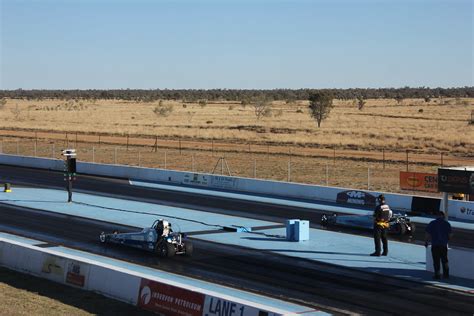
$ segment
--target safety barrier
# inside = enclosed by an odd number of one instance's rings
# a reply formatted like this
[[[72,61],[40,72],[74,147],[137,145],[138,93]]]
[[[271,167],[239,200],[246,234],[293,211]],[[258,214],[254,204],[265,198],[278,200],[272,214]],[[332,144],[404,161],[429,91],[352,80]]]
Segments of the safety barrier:
[[[430,209],[439,199],[420,197],[414,197],[409,195],[359,190],[275,181],[197,173],[159,169],[118,165],[101,164],[84,162],[77,162],[77,173],[82,174],[97,175],[154,182],[158,182],[212,189],[221,189],[245,193],[263,194],[278,197],[331,202],[369,207],[375,206],[375,199],[377,195],[383,193],[391,207],[396,210],[409,211],[420,208],[420,204],[426,204]],[[53,170],[64,170],[63,160],[0,154],[0,164],[12,165]],[[474,202],[449,200],[449,215],[457,218],[474,220]]]
[[[450,273],[451,276],[455,276],[470,279],[474,279],[474,253],[472,249],[456,248],[450,248],[448,251],[448,258]],[[426,271],[434,272],[433,262],[432,257],[431,250],[431,246],[426,248]]]
[[[53,249],[46,249],[11,239],[0,237],[0,265],[20,272],[29,274],[67,285],[98,293],[111,298],[122,301],[159,314],[188,315],[198,316],[209,315],[240,315],[244,316],[271,315],[289,315],[293,313],[283,309],[245,300],[240,298],[166,279],[149,275],[131,270],[125,267],[119,267],[94,260],[60,252]],[[316,312],[306,307],[293,305],[293,309],[299,309],[294,314]]]

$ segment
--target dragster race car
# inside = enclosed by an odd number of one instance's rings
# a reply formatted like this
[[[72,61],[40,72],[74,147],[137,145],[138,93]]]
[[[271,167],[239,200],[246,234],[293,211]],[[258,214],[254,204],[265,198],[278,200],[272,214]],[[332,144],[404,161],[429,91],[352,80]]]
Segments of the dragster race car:
[[[151,227],[145,228],[141,231],[128,233],[120,233],[116,231],[108,234],[104,232],[101,233],[99,237],[100,242],[105,244],[107,243],[124,245],[144,250],[155,253],[162,257],[170,257],[182,254],[191,256],[193,251],[193,246],[191,241],[187,240],[186,235],[182,233],[172,231],[170,222],[160,219],[155,221]]]
[[[321,218],[321,226],[343,226],[353,228],[373,230],[373,215],[336,215],[338,214],[329,215],[323,214]],[[388,233],[401,236],[406,235],[413,235],[415,231],[415,225],[406,215],[400,214],[395,214],[390,218],[389,224]]]

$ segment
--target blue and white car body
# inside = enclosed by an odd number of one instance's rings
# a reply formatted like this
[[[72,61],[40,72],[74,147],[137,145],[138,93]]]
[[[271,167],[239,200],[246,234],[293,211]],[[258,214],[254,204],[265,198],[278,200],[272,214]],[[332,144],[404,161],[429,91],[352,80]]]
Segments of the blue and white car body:
[[[372,215],[339,215],[335,214],[329,215],[323,214],[321,218],[321,226],[341,226],[359,229],[372,230],[374,224],[374,220]],[[412,235],[415,230],[415,225],[406,215],[400,214],[394,214],[391,218],[389,222],[389,226],[388,233],[396,235]]]
[[[112,233],[108,233],[102,232],[99,237],[100,241],[105,244],[106,243],[123,245],[156,253],[163,257],[169,257],[180,254],[192,255],[193,247],[191,242],[186,238],[185,234],[171,231],[171,226],[167,221],[159,219],[155,221],[151,227],[145,228],[138,232],[124,233],[120,233],[116,231]]]

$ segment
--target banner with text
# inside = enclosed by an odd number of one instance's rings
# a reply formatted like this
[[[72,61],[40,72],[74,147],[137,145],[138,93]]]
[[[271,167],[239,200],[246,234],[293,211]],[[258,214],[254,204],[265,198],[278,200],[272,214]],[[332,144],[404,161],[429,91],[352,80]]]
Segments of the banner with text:
[[[202,314],[205,297],[204,294],[173,286],[146,279],[141,280],[137,305],[141,308],[160,314],[174,316],[201,316]]]
[[[430,192],[438,192],[438,179],[437,174],[427,173],[410,172],[400,171],[400,189],[405,190],[419,191]]]

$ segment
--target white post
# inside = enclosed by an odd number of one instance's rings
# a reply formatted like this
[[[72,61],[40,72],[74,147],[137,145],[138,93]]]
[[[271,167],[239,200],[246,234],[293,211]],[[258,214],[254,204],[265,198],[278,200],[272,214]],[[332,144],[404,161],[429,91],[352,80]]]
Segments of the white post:
[[[114,164],[117,164],[117,147],[115,147],[114,152]]]
[[[370,167],[368,167],[368,174],[367,172],[368,177],[368,181],[367,190],[370,190]]]
[[[327,163],[326,165],[326,186],[328,186],[329,178],[329,168]]]
[[[93,146],[92,149],[92,162],[95,163],[95,146]]]
[[[256,172],[257,174],[256,167],[256,163],[257,165],[256,160],[255,158],[254,161],[254,166],[253,170],[254,168],[253,173],[255,179],[257,177]]]
[[[445,218],[448,218],[448,194],[447,192],[443,192],[442,211],[443,210],[445,214]]]

